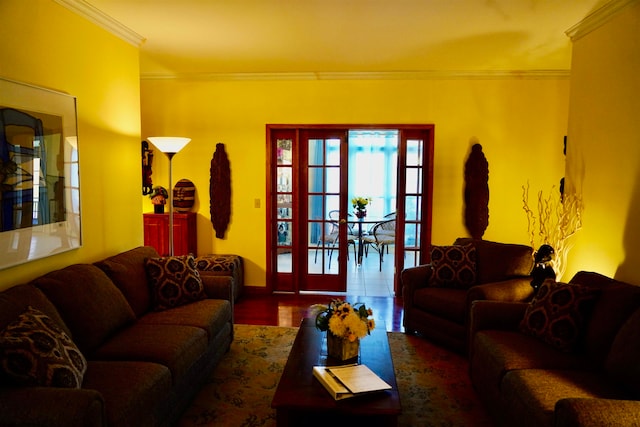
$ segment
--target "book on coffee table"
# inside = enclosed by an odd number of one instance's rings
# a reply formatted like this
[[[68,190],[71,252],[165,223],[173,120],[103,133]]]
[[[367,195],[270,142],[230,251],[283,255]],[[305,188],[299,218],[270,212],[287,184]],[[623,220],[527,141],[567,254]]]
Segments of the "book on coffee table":
[[[329,392],[335,400],[340,400],[364,394],[369,393],[392,389],[390,385],[383,380],[365,365],[359,365],[335,366],[330,367],[324,366],[313,366],[313,374]]]

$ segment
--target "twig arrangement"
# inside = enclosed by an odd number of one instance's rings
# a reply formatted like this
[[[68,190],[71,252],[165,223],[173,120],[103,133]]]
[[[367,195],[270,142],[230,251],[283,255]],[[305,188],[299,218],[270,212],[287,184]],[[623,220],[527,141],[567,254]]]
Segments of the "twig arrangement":
[[[550,194],[545,197],[542,190],[538,192],[537,205],[537,216],[529,202],[529,183],[523,187],[523,208],[527,216],[528,226],[527,231],[530,238],[530,244],[534,250],[544,244],[551,245],[555,251],[555,258],[552,264],[558,279],[562,277],[566,269],[567,255],[572,246],[569,241],[570,237],[582,228],[582,216],[583,206],[582,197],[576,193],[570,194],[561,194],[555,191],[555,185],[551,190]]]

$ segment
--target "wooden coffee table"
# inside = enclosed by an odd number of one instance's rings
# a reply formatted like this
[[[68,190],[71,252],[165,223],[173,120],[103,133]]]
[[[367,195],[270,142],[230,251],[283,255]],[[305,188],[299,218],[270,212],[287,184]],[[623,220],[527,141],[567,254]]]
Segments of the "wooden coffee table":
[[[392,387],[391,390],[335,401],[312,373],[313,366],[328,366],[340,364],[326,355],[326,332],[322,332],[317,329],[313,320],[307,318],[302,321],[274,396],[271,407],[277,410],[277,426],[310,426],[347,425],[353,422],[369,426],[397,426],[397,416],[401,413],[400,397],[397,386],[394,369],[385,326],[383,322],[379,322],[374,330],[360,342],[360,363],[367,366]]]

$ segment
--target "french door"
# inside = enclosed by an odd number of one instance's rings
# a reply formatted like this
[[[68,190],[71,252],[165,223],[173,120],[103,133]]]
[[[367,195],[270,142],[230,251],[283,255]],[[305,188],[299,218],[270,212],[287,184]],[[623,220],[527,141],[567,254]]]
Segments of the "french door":
[[[350,207],[348,196],[348,137],[350,129],[398,129],[396,212],[396,235],[394,255],[395,270],[394,287],[397,295],[401,293],[397,278],[402,268],[426,262],[431,238],[431,206],[433,135],[433,125],[373,126],[323,126],[267,125],[267,288],[273,291],[293,292],[306,291],[343,292],[347,291],[346,276],[348,249],[353,251],[357,242],[348,239],[348,216]]]

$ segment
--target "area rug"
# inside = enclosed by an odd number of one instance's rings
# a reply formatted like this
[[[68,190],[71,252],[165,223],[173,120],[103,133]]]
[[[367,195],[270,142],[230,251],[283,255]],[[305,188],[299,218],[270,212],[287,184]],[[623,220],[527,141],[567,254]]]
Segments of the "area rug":
[[[266,326],[235,325],[235,338],[230,350],[223,358],[178,423],[179,427],[200,426],[251,427],[276,426],[275,413],[270,404],[298,328]],[[392,331],[388,335],[402,406],[402,413],[398,421],[399,426],[425,427],[429,426],[440,427],[471,426],[488,427],[493,425],[473,389],[468,378],[468,363],[463,357],[434,345],[425,339]]]

